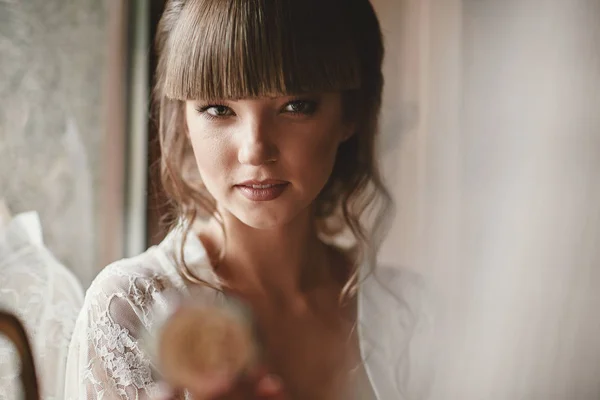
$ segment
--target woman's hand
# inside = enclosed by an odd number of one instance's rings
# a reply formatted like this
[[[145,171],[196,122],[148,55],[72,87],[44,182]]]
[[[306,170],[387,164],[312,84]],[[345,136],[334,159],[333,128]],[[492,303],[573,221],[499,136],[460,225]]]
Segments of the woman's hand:
[[[270,374],[265,368],[258,368],[253,371],[240,378],[235,380],[226,374],[215,373],[198,377],[186,389],[191,395],[193,400],[288,400],[291,398],[285,392],[281,381],[276,375]],[[183,398],[178,396],[183,390],[168,390],[168,394],[164,395],[161,399],[167,400]]]

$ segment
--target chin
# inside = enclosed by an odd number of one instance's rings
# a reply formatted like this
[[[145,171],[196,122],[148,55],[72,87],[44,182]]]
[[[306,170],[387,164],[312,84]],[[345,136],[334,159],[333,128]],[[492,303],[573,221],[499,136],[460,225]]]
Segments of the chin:
[[[299,212],[295,212],[287,207],[280,207],[284,204],[276,204],[268,205],[263,203],[249,207],[245,205],[237,205],[229,209],[229,213],[242,223],[251,228],[264,230],[275,229],[289,224],[294,218],[298,216]]]
[[[279,215],[278,213],[266,212],[257,212],[256,210],[249,212],[248,211],[232,213],[239,221],[248,226],[255,229],[268,230],[277,228],[287,224],[291,218],[287,218],[283,215]]]

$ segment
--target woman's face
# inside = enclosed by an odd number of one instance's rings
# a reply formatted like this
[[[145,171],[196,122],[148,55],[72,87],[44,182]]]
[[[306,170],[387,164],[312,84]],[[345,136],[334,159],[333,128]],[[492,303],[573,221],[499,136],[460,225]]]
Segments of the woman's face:
[[[202,181],[222,211],[230,214],[249,226],[262,229],[275,227],[287,223],[311,205],[326,183],[332,171],[338,147],[352,132],[353,126],[343,120],[341,95],[337,92],[297,97],[289,96],[207,102],[200,100],[186,102],[186,119],[191,142]]]

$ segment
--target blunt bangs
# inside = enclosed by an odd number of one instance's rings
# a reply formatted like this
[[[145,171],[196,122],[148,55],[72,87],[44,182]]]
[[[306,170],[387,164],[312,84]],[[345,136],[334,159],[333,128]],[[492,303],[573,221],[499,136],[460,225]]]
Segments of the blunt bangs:
[[[319,92],[355,90],[359,88],[361,74],[355,36],[361,33],[353,31],[353,25],[342,0],[323,2],[316,0],[189,0],[183,9],[182,14],[169,39],[163,94],[169,98],[178,100],[219,99],[234,99]]]

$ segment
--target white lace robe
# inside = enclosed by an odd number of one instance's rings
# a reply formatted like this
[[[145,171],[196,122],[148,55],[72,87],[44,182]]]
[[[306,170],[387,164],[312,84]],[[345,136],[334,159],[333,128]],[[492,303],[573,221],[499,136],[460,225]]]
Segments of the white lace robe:
[[[207,302],[218,301],[219,296],[214,290],[186,283],[177,271],[176,264],[182,234],[176,229],[159,245],[134,258],[121,260],[105,268],[96,278],[87,292],[83,308],[78,318],[69,351],[65,399],[105,399],[152,399],[159,389],[153,377],[151,361],[140,341],[154,326],[157,311],[170,307],[169,290],[174,289],[185,295],[192,292]],[[359,301],[359,336],[361,351],[369,379],[379,400],[418,399],[425,398],[430,378],[428,348],[428,338],[431,331],[431,314],[423,309],[421,285],[413,274],[397,269],[379,268],[377,274],[367,279],[360,288]],[[189,235],[186,241],[184,257],[199,275],[210,282],[218,283],[209,266],[201,242],[193,235]]]

